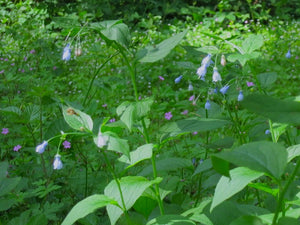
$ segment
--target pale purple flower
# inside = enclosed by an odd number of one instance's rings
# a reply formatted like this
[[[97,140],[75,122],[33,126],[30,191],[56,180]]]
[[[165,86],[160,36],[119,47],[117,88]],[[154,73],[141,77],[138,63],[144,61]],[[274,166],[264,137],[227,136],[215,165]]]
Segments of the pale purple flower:
[[[15,63],[11,63],[11,66],[15,66]]]
[[[53,70],[56,70],[58,68],[55,66],[54,65]]]
[[[165,119],[170,120],[173,116],[171,112],[167,112],[166,114],[165,112]]]
[[[9,133],[9,129],[7,128],[2,128],[2,132],[1,133],[5,135],[7,135]]]
[[[6,59],[5,57],[4,61],[8,61],[7,57]]]
[[[195,131],[191,134],[196,135],[199,133],[196,131]]]
[[[24,61],[28,61],[26,60],[28,59],[25,55],[24,60]]]
[[[163,81],[164,81],[164,77],[160,76],[158,78]]]
[[[240,90],[238,97],[238,101],[242,101],[244,98],[243,92],[241,91]]]
[[[26,71],[23,69],[20,71],[23,73]]]
[[[30,54],[34,54],[35,52],[34,48],[33,50],[30,51]]]
[[[43,143],[42,143],[36,147],[36,152],[40,154],[42,154],[45,150],[48,144],[48,142],[47,141],[43,141]]]
[[[205,76],[207,72],[207,67],[204,65],[203,65],[197,69],[196,74],[197,74],[199,79],[204,80],[205,80]]]
[[[211,59],[212,55],[210,54],[209,54],[204,58],[203,59],[201,63],[201,67],[202,66],[208,67],[210,65],[211,61]]]
[[[107,107],[107,104],[103,104],[102,106],[103,108]]]
[[[64,49],[63,52],[62,60],[69,61],[71,58],[71,53],[70,44],[68,43]]]
[[[17,151],[16,152],[20,150],[22,147],[21,145],[16,145],[18,146],[14,146],[13,151]]]
[[[285,57],[289,59],[290,57],[291,59],[292,54],[291,56],[291,52],[290,49],[289,49],[285,56]]]
[[[176,84],[180,82],[183,76],[181,75],[174,80]]]
[[[214,67],[213,71],[215,72],[213,72],[212,81],[215,82],[222,81],[222,79],[220,73],[218,71],[217,67]]]
[[[190,95],[189,101],[193,101],[195,97],[193,94],[191,97]]]
[[[58,170],[62,169],[63,165],[62,161],[61,160],[61,156],[58,154],[56,154],[53,162],[53,168],[54,170]]]
[[[187,115],[188,114],[188,110],[184,110],[181,114],[183,115]]]
[[[66,140],[62,143],[65,149],[70,149],[71,147],[71,143],[68,141]]]
[[[28,70],[32,71],[34,69],[30,67],[30,69]]]
[[[116,120],[117,119],[113,118],[108,121],[111,123],[112,123],[116,121]]]
[[[254,83],[252,82],[247,82],[247,86],[249,87],[254,86]]]
[[[221,92],[224,96],[228,90],[230,86],[228,85],[226,85],[220,89],[220,94]]]
[[[209,100],[207,100],[205,104],[205,109],[208,110],[211,108],[211,105]]]

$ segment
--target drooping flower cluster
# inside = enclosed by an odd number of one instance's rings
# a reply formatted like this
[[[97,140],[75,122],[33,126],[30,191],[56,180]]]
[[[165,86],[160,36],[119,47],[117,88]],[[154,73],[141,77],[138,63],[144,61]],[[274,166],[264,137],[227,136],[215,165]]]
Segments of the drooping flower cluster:
[[[62,60],[69,61],[71,57],[71,50],[69,42],[64,49],[63,52]]]
[[[207,69],[209,66],[211,62],[211,58],[212,56],[213,55],[209,54],[204,58],[203,59],[201,63],[201,66],[197,69],[196,73],[198,76],[198,78],[204,81],[205,80],[205,76],[207,71]]]

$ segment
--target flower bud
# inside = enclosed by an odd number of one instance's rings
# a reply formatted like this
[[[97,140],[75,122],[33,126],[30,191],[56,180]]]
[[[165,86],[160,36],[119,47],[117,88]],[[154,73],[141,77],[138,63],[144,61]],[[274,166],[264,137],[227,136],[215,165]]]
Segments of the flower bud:
[[[224,55],[222,55],[221,58],[221,65],[224,66],[226,65],[226,59]]]

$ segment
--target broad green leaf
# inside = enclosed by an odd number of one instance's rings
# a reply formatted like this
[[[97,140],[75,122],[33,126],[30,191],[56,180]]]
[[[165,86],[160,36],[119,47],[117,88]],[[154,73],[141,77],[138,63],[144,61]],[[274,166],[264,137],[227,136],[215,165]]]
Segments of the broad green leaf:
[[[13,106],[8,106],[10,107],[2,108],[1,107],[1,111],[15,114],[16,115],[20,116],[22,115],[22,111],[17,107]]]
[[[104,21],[97,23],[90,24],[93,29],[95,29],[101,33],[104,37],[105,38],[111,41],[115,41],[116,42],[122,46],[124,46],[128,47],[130,43],[131,38],[130,35],[129,27],[120,20],[106,20],[108,21]]]
[[[215,54],[219,53],[219,49],[215,46],[203,46],[205,47],[197,48],[195,50],[209,54]]]
[[[232,225],[265,225],[259,217],[250,215],[245,215],[241,217],[240,217],[229,224]]]
[[[136,201],[143,193],[147,188],[156,183],[157,183],[161,182],[162,178],[157,178],[154,180],[150,181],[143,177],[135,176],[126,176],[128,177],[123,177],[119,180],[122,193],[126,209],[127,210],[128,210],[133,206]],[[106,187],[104,191],[104,194],[116,200],[120,206],[124,207],[122,203],[122,202],[118,186],[115,180],[112,180]],[[107,208],[108,215],[110,219],[112,225],[114,225],[119,218],[123,213],[122,209],[116,206],[112,205],[108,205]]]
[[[6,172],[7,173],[8,166],[8,162],[0,162],[0,181],[7,176]]]
[[[261,142],[254,142],[242,145],[243,146],[238,147],[232,151],[215,154],[212,156],[214,157],[225,160],[234,164],[241,167],[246,167],[250,169],[266,173],[279,179],[283,173],[287,164],[287,158],[288,154],[285,148],[279,144],[270,142],[263,141]]]
[[[2,196],[8,193],[14,189],[19,183],[21,180],[21,178],[20,177],[16,177],[14,178],[4,178],[0,180],[0,196]]]
[[[5,198],[4,199],[0,199],[0,212],[3,211],[10,209],[16,202],[17,204],[17,200],[13,199],[9,199]]]
[[[40,214],[38,215],[32,216],[28,222],[27,225],[47,225],[48,223],[48,221],[45,215],[44,214]]]
[[[119,206],[117,202],[111,198],[104,195],[95,194],[95,195],[90,196],[77,203],[71,210],[68,214],[67,216],[62,223],[62,225],[70,225],[74,224],[77,220],[84,217],[98,209],[105,206],[112,204],[116,207]]]
[[[149,221],[146,225],[194,225],[196,224],[192,221],[183,216],[179,215],[163,215]]]
[[[286,123],[290,124],[299,125],[300,123],[300,102],[285,100],[276,99],[272,97],[264,95],[258,94],[253,94],[245,97],[241,103],[244,107],[250,111],[268,118],[275,122]]]
[[[222,175],[229,177],[230,176],[229,172],[230,166],[228,162],[228,161],[225,160],[221,158],[215,157],[213,154],[211,157],[211,160],[213,167],[216,171]]]
[[[171,157],[173,158],[168,158],[160,160],[157,160],[156,163],[157,171],[175,171],[181,168],[187,168],[192,169],[193,167],[191,160],[186,159],[182,158],[177,158]],[[143,176],[147,175],[152,174],[153,170],[152,165],[149,165],[141,171],[139,175]]]
[[[299,219],[288,217],[281,217],[278,222],[277,225],[298,225],[300,224]]]
[[[161,139],[165,139],[169,137],[176,136],[180,134],[182,134],[192,132],[196,132],[194,131],[201,132],[208,131],[220,128],[230,124],[230,122],[225,120],[215,119],[198,118],[194,117],[195,118],[191,118],[168,123],[164,126],[160,128],[159,132],[161,133]]]
[[[272,194],[273,196],[277,196],[277,195],[279,191],[279,189],[277,188],[272,189],[268,184],[260,183],[251,183],[247,185],[250,187],[251,187],[255,188],[259,190],[261,190],[268,193]]]
[[[92,131],[93,129],[93,122],[90,116],[79,110],[69,107],[63,106],[62,109],[63,111],[63,115],[65,120],[70,127],[76,130],[81,130],[79,131],[87,130]]]
[[[187,32],[187,30],[185,30],[185,31],[175,35],[163,41],[155,46],[152,45],[145,48],[139,51],[137,54],[140,62],[155,62],[161,59],[162,59],[169,54],[172,49],[181,41],[186,34]]]
[[[237,60],[242,64],[240,65],[244,66],[248,60],[258,58],[260,54],[257,52],[253,52],[251,53],[247,53],[243,54],[235,53],[231,54],[227,57],[228,61],[233,62],[235,62]]]
[[[290,209],[286,211],[285,216],[286,217],[294,218],[296,219],[300,218],[300,208],[296,208],[294,209]],[[270,214],[259,215],[258,217],[262,219],[262,220],[268,224],[272,224],[273,216],[274,218],[274,213],[268,213]],[[279,217],[283,216],[282,215],[282,213],[279,213]],[[288,225],[287,223],[286,225]]]
[[[288,124],[274,123],[272,124],[273,128],[273,131],[275,139],[275,142],[278,142],[280,136],[284,133],[285,133],[286,129],[288,126]]]
[[[138,118],[141,118],[147,115],[150,111],[151,107],[153,103],[153,98],[146,98],[142,100],[137,102],[136,105],[136,109]]]
[[[141,146],[134,151],[130,152],[130,159],[129,159],[125,156],[124,155],[119,158],[119,161],[123,162],[127,164],[129,164],[129,166],[127,166],[127,169],[132,167],[138,163],[144,160],[149,159],[153,156],[152,155],[153,144],[146,144],[142,146]]]
[[[257,78],[262,88],[266,88],[270,86],[272,84],[277,80],[277,73],[275,72],[268,72],[266,73],[262,73],[257,75]]]
[[[131,131],[134,123],[137,119],[136,104],[137,103],[132,103],[127,101],[118,106],[116,111],[121,120],[122,121],[124,122],[130,131]]]
[[[257,35],[251,34],[247,39],[243,41],[242,45],[242,49],[243,49],[245,53],[251,53],[256,50],[262,47],[264,40],[262,35]]]
[[[240,191],[245,187],[247,186],[247,184],[263,175],[263,173],[261,172],[254,171],[250,169],[243,167],[239,167],[230,171],[230,178],[223,176],[221,178],[218,183],[216,187],[214,196],[210,210],[212,211],[215,207],[232,196]]]
[[[293,159],[298,156],[300,156],[300,144],[296,145],[294,145],[287,148],[288,156],[288,162],[289,162]]]
[[[130,159],[130,152],[128,142],[127,140],[118,138],[110,135],[111,136],[108,136],[107,146],[107,150],[114,151],[122,153]],[[103,137],[104,136],[107,134],[103,133]]]
[[[198,174],[208,170],[212,168],[212,164],[211,159],[208,159],[204,160],[201,164],[200,162],[196,169],[193,175],[191,176],[194,176]]]
[[[157,201],[151,198],[145,196],[141,196],[135,203],[133,206],[134,210],[140,213],[141,214],[146,218],[148,218],[153,210],[157,205]]]

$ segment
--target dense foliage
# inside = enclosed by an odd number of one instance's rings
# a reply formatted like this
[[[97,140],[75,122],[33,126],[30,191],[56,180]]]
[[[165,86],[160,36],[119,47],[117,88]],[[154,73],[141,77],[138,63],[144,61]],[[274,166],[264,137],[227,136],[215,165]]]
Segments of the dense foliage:
[[[12,1],[0,0],[1,27],[0,64],[0,130],[0,224],[82,224],[86,225],[99,224],[181,224],[230,225],[243,224],[299,224],[300,212],[300,137],[299,68],[300,42],[299,1],[250,1],[178,1],[123,1],[71,1]]]

